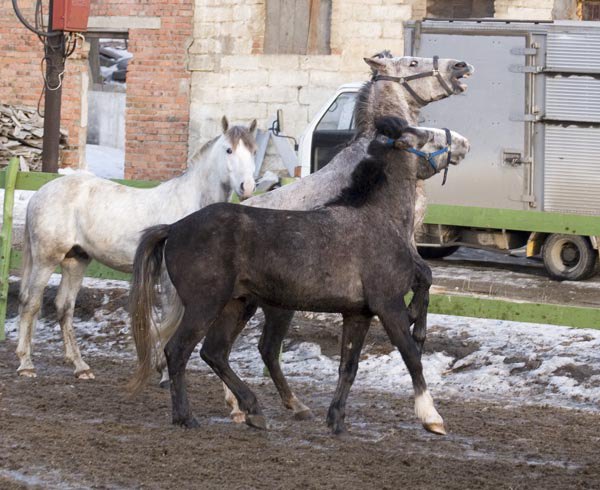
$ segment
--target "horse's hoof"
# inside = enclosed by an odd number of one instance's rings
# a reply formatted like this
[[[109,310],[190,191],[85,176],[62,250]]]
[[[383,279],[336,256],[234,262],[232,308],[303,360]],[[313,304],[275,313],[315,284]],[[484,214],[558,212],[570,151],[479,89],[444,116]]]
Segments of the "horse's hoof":
[[[310,409],[300,411],[294,413],[294,419],[297,420],[303,421],[310,420],[314,419],[314,415]]]
[[[91,370],[86,370],[76,374],[77,379],[86,380],[90,380],[95,379],[95,376]]]
[[[18,375],[24,377],[32,378],[36,378],[37,376],[35,369],[23,369],[18,371]]]
[[[348,432],[345,426],[345,424],[337,424],[331,427],[332,433],[334,435],[337,437],[343,438],[347,436]]]
[[[427,431],[438,435],[446,435],[447,433],[446,431],[443,423],[424,423],[423,426]]]
[[[247,414],[245,417],[246,424],[254,428],[262,430],[267,430],[267,425],[265,417],[262,415],[251,414]]]
[[[159,384],[159,387],[162,389],[169,389],[170,387],[170,380],[161,380]]]
[[[246,422],[246,415],[242,412],[237,412],[235,413],[231,413],[230,416],[233,422],[237,424],[240,424]]]
[[[200,425],[196,419],[194,418],[196,417],[189,417],[191,418],[183,419],[173,419],[173,425],[175,425],[183,427],[189,429],[193,429],[199,427]]]

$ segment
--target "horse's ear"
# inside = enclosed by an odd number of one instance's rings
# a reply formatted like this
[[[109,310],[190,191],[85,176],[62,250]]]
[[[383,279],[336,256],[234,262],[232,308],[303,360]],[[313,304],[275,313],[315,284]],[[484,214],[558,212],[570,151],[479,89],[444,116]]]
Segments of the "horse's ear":
[[[255,118],[251,123],[248,129],[248,130],[251,134],[255,134],[254,133],[257,127],[257,121]]]
[[[386,70],[387,66],[386,61],[382,58],[377,57],[374,57],[370,58],[364,58],[364,60],[371,68],[374,74],[375,73],[379,73]]]
[[[223,116],[221,121],[223,132],[224,133],[228,130],[229,124],[226,116]]]

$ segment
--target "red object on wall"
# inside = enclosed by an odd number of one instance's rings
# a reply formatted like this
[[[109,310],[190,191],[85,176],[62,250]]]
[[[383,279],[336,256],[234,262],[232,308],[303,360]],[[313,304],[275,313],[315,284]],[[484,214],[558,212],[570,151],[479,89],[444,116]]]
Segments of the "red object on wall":
[[[90,0],[53,0],[52,29],[57,30],[76,32],[85,32],[87,28],[90,6]]]

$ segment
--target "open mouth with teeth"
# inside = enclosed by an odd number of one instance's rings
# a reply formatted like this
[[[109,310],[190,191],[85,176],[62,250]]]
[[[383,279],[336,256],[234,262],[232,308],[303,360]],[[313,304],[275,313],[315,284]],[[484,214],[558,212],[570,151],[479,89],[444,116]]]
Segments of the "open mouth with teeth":
[[[454,72],[451,78],[451,82],[456,93],[461,93],[466,91],[468,87],[466,83],[460,81],[461,79],[465,79],[471,76],[474,72],[474,68],[470,65],[465,68]]]

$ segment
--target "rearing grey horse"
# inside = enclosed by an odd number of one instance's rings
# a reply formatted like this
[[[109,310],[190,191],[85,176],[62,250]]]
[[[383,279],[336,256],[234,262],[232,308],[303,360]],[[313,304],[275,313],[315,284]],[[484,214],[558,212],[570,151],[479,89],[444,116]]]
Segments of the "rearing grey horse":
[[[406,57],[395,58],[386,54],[365,59],[373,72],[373,79],[365,83],[359,94],[355,110],[357,137],[323,169],[294,183],[263,195],[246,200],[243,205],[276,209],[307,210],[319,208],[338,194],[350,181],[353,170],[366,155],[367,146],[375,133],[374,121],[376,117],[388,115],[402,116],[410,125],[417,125],[418,114],[424,105],[465,91],[467,87],[461,80],[474,72],[473,67],[464,61],[449,59]],[[293,410],[295,416],[301,419],[311,417],[310,409],[299,400],[290,388],[281,370],[278,356],[294,312],[264,305],[265,323],[259,345],[260,352],[286,408]],[[431,273],[426,264],[415,252],[414,259],[419,272],[414,286],[415,296],[420,301],[410,306],[409,315],[416,321],[413,333],[418,346],[423,346],[426,330],[426,318],[422,311],[428,300],[428,290],[431,283]],[[174,321],[161,324],[163,344],[167,342],[179,323],[183,310],[180,302],[171,306],[180,313],[168,315]],[[415,223],[419,225],[424,216],[426,204],[422,182],[417,181]],[[226,398],[232,407],[232,416],[237,423],[244,421],[244,415],[236,406],[235,397],[226,393]],[[254,312],[250,308],[239,321],[243,324]]]

